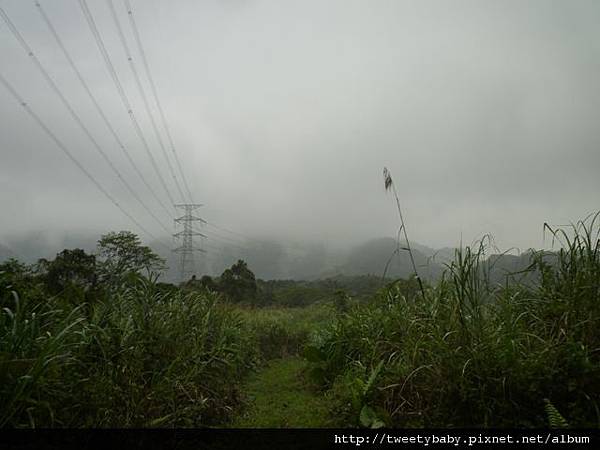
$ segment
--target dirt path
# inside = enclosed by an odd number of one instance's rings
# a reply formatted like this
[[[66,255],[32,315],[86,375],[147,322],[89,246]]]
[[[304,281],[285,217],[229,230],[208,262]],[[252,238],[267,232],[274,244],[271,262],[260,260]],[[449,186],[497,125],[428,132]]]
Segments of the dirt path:
[[[292,428],[323,427],[330,426],[330,413],[327,402],[323,395],[308,382],[305,375],[306,362],[298,357],[270,360],[265,367],[251,376],[245,386],[250,405],[232,426],[243,428]]]

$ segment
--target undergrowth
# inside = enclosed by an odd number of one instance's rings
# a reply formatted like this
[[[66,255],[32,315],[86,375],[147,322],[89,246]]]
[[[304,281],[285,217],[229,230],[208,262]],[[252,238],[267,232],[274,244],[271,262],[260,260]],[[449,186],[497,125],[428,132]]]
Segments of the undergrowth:
[[[137,281],[117,291],[107,300],[73,307],[59,298],[50,298],[45,301],[13,293],[13,302],[5,301],[0,317],[0,426],[22,427],[122,427],[201,426],[221,423],[229,417],[238,402],[239,386],[236,382],[253,363],[256,356],[251,335],[243,326],[239,313],[220,304],[217,297],[208,293],[203,294],[161,293],[152,282],[141,278]]]
[[[428,427],[527,427],[556,426],[597,427],[600,423],[599,399],[600,389],[600,231],[597,214],[573,226],[570,230],[546,228],[560,244],[558,252],[534,252],[529,270],[538,275],[536,284],[492,285],[486,276],[485,241],[475,247],[458,250],[442,281],[426,288],[422,296],[416,279],[391,283],[369,302],[355,306],[342,315],[324,332],[315,337],[305,354],[313,363],[313,373],[338,401],[338,412],[349,423],[365,426]],[[365,393],[365,379],[372,385]]]

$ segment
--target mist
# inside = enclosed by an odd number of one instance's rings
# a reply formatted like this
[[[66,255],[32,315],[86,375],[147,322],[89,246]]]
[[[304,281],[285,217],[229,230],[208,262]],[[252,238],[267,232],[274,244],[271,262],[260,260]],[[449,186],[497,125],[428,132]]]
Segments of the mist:
[[[491,233],[500,249],[543,247],[543,223],[561,224],[577,220],[598,208],[599,176],[600,51],[597,2],[504,1],[420,2],[317,1],[293,2],[257,1],[159,1],[132,2],[148,61],[194,201],[206,205],[197,212],[206,221],[240,234],[236,236],[206,227],[206,264],[211,264],[210,245],[221,250],[229,244],[224,236],[247,248],[255,240],[269,240],[284,246],[313,246],[336,250],[395,235],[399,224],[394,199],[383,190],[382,167],[389,167],[399,193],[410,239],[434,248],[453,247]],[[109,230],[131,229],[147,243],[155,241],[129,221],[55,146],[4,88],[0,90],[0,242],[7,247],[40,233],[56,252],[69,236],[89,235],[88,246]],[[164,254],[177,243],[138,204],[90,144],[3,22],[0,41],[3,75],[116,200],[164,245],[155,249]],[[32,2],[5,0],[0,4],[89,129],[144,201],[172,231],[175,212],[167,216],[141,182],[106,129]],[[140,169],[164,203],[169,203],[124,109],[76,1],[41,2],[81,72]],[[105,2],[88,2],[118,74],[170,190],[177,197]],[[123,4],[114,3],[131,49],[136,49]]]

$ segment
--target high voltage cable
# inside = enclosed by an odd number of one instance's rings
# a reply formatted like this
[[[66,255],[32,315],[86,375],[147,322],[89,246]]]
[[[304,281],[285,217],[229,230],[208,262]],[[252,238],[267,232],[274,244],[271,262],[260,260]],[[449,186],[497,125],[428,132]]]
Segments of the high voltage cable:
[[[255,241],[260,243],[265,242],[259,239],[253,238],[252,238],[243,234],[229,230],[229,229],[222,227],[221,227],[210,222],[206,222],[207,225],[219,230],[244,239],[244,240],[248,240]]]
[[[206,253],[212,254],[217,253],[225,256],[238,257],[225,252],[224,249],[228,248],[230,249],[234,249],[234,253],[242,251],[249,252],[255,252],[260,249],[245,247],[235,242],[219,236],[207,234],[203,236],[208,242],[203,242],[202,245],[208,249],[212,249],[213,250]],[[220,248],[215,246],[210,243],[219,243],[225,246]],[[198,232],[201,230],[197,227],[193,227],[194,231]],[[202,230],[203,233],[209,233],[205,230]],[[281,247],[284,249],[286,247]]]
[[[136,220],[129,212],[125,210],[107,190],[102,187],[102,186],[80,162],[76,159],[68,148],[64,144],[48,127],[42,120],[29,106],[9,82],[0,73],[0,81],[9,92],[25,110],[30,116],[42,129],[50,138],[66,155],[94,184],[127,218],[141,230],[153,239],[157,240],[157,238]]]
[[[219,240],[225,242],[231,246],[237,247],[242,250],[250,251],[250,249],[246,247],[239,245],[239,243],[231,240],[227,238],[221,237],[216,235],[214,236],[203,234],[208,232],[202,229],[197,225],[193,225],[192,228],[195,232],[200,233],[203,238],[208,239],[215,240]],[[202,223],[207,224],[207,222],[203,219],[199,219]],[[214,232],[209,232],[212,233]]]
[[[173,141],[165,114],[160,101],[154,80],[151,73],[144,48],[129,0],[122,0],[128,13],[129,20],[136,42],[138,50],[141,56],[142,60],[151,88],[152,93],[160,115],[161,121],[165,130],[169,143],[181,177],[183,181],[190,202],[193,203],[192,195]]]
[[[2,8],[0,8],[0,15],[15,38],[30,57],[52,90],[59,98],[73,119],[78,125],[95,148],[134,197],[144,206],[142,201],[122,175],[83,122],[81,118],[75,111],[55,82],[49,74],[28,44]],[[148,212],[154,216],[152,212],[148,208]]]
[[[243,245],[243,243],[231,239],[218,234],[213,231],[211,231],[203,230],[204,233],[208,233],[207,238],[218,240],[237,247],[244,250],[250,250],[250,248]]]
[[[129,162],[143,183],[160,205],[162,203],[133,159],[129,152],[118,136],[116,132],[95,98],[85,80],[81,74],[59,36],[49,17],[44,10],[39,2],[36,1],[35,3],[54,37],[65,56],[87,93],[98,112],[120,148],[121,148]]]
[[[70,55],[59,36],[55,28],[40,3],[36,1],[35,4],[53,36],[76,75],[94,106],[117,143],[124,153],[132,166],[154,196],[156,195],[145,179],[132,158],[130,154],[119,138],[99,104]],[[104,152],[93,139],[94,145],[131,194],[157,223],[168,233],[170,232],[165,225],[158,218],[133,189],[113,163]],[[86,135],[90,136],[86,130]]]
[[[10,31],[34,62],[51,88],[59,98],[65,107],[96,149],[119,178],[136,199],[144,206],[144,204],[124,178],[110,159],[97,142],[83,122],[81,118],[74,110],[28,44],[2,8],[0,8],[0,14]],[[145,228],[110,195],[91,174],[75,159],[73,155],[33,110],[31,110],[27,104],[7,80],[2,77],[2,83],[9,91],[21,104],[35,121],[48,135],[67,155],[94,183],[137,227],[154,239],[157,238]],[[149,210],[148,211],[155,217]]]
[[[234,260],[240,256],[233,253],[228,253],[217,247],[215,247],[209,244],[203,244],[205,245],[207,249],[206,253],[210,255],[212,255],[217,254],[223,256],[221,257],[226,257],[234,259]]]
[[[203,233],[206,233],[206,238],[213,241],[218,241],[223,243],[229,246],[245,251],[250,252],[255,252],[261,250],[257,248],[249,247],[238,241],[233,240],[222,235],[218,234],[213,231],[202,230]],[[292,253],[296,252],[296,256],[299,256],[298,249],[287,247],[277,243],[278,247],[284,250],[288,253]],[[252,239],[260,244],[265,242],[257,239]],[[194,227],[195,231],[200,231],[198,227]]]
[[[157,176],[171,204],[175,203],[160,171],[146,139],[133,110],[130,102],[121,83],[99,31],[92,14],[85,0],[78,0],[82,11],[98,47],[103,57],[106,66],[116,87],[122,102],[129,115],[137,135],[142,142],[143,146]],[[160,201],[161,207],[171,216],[168,208]]]
[[[120,98],[128,114],[136,132],[143,145],[147,155],[150,160],[154,170],[163,188],[172,204],[174,203],[173,199],[159,170],[155,159],[150,150],[148,143],[136,118],[134,112],[116,72],[102,38],[99,32],[94,19],[85,0],[79,0],[80,6],[100,52],[117,90]],[[166,211],[168,215],[172,217],[172,214],[162,201],[160,201],[161,207]]]
[[[204,253],[212,254],[216,253],[221,255],[224,256],[236,258],[239,257],[225,252],[223,247],[221,248],[215,246],[210,243],[204,242],[200,244],[207,249],[209,249]],[[209,236],[203,235],[203,239],[209,240]],[[246,250],[240,247],[238,247],[239,249],[244,250]],[[197,232],[197,227],[196,230]]]
[[[241,245],[240,244],[233,241],[226,240],[220,237],[211,235],[206,235],[206,239],[214,240],[222,242],[228,245],[228,246],[237,248],[241,250],[247,251],[251,251],[253,250],[249,248]],[[199,229],[195,228],[196,232],[197,231]]]
[[[228,233],[232,235],[238,236],[246,241],[253,241],[259,243],[264,243],[265,241],[247,236],[237,232],[232,231],[226,228],[218,226],[210,222],[205,221],[204,223],[209,226],[222,231]],[[295,247],[278,244],[281,247],[289,251],[294,252],[302,251],[302,249]],[[231,238],[227,238],[223,237],[223,239],[227,239],[231,240]],[[213,230],[212,234],[213,233],[217,234]],[[234,242],[236,241],[231,241]]]
[[[143,102],[146,111],[149,118],[156,138],[162,151],[164,157],[167,163],[168,169],[180,195],[183,202],[185,202],[185,197],[177,179],[162,139],[152,112],[138,72],[121,26],[112,0],[106,0],[113,20],[117,29],[119,38],[124,50],[138,90]],[[170,202],[175,203],[172,198]]]

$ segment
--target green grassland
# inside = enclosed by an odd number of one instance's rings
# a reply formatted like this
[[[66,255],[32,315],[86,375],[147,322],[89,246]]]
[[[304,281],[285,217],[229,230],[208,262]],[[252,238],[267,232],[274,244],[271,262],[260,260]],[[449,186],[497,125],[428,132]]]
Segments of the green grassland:
[[[353,280],[360,288],[353,292],[328,283],[269,283],[268,296],[242,261],[221,277],[178,286],[157,282],[150,269],[160,262],[130,236],[109,236],[109,245],[130,245],[137,257],[129,262],[110,246],[97,260],[81,251],[64,251],[54,260],[28,266],[13,260],[0,264],[0,426],[7,427],[371,427],[598,427],[600,423],[600,229],[595,216],[565,232],[552,230],[561,247],[556,253],[533,252],[527,284],[491,282],[485,257],[486,242],[459,250],[440,282],[420,286],[416,278],[374,284],[372,279]]]
[[[309,369],[306,361],[298,356],[272,360],[266,363],[265,367],[250,376],[244,387],[244,391],[247,396],[248,406],[233,423],[232,427],[243,428],[286,428],[309,427],[314,428],[332,426],[330,404],[318,387],[311,383],[306,373]]]

